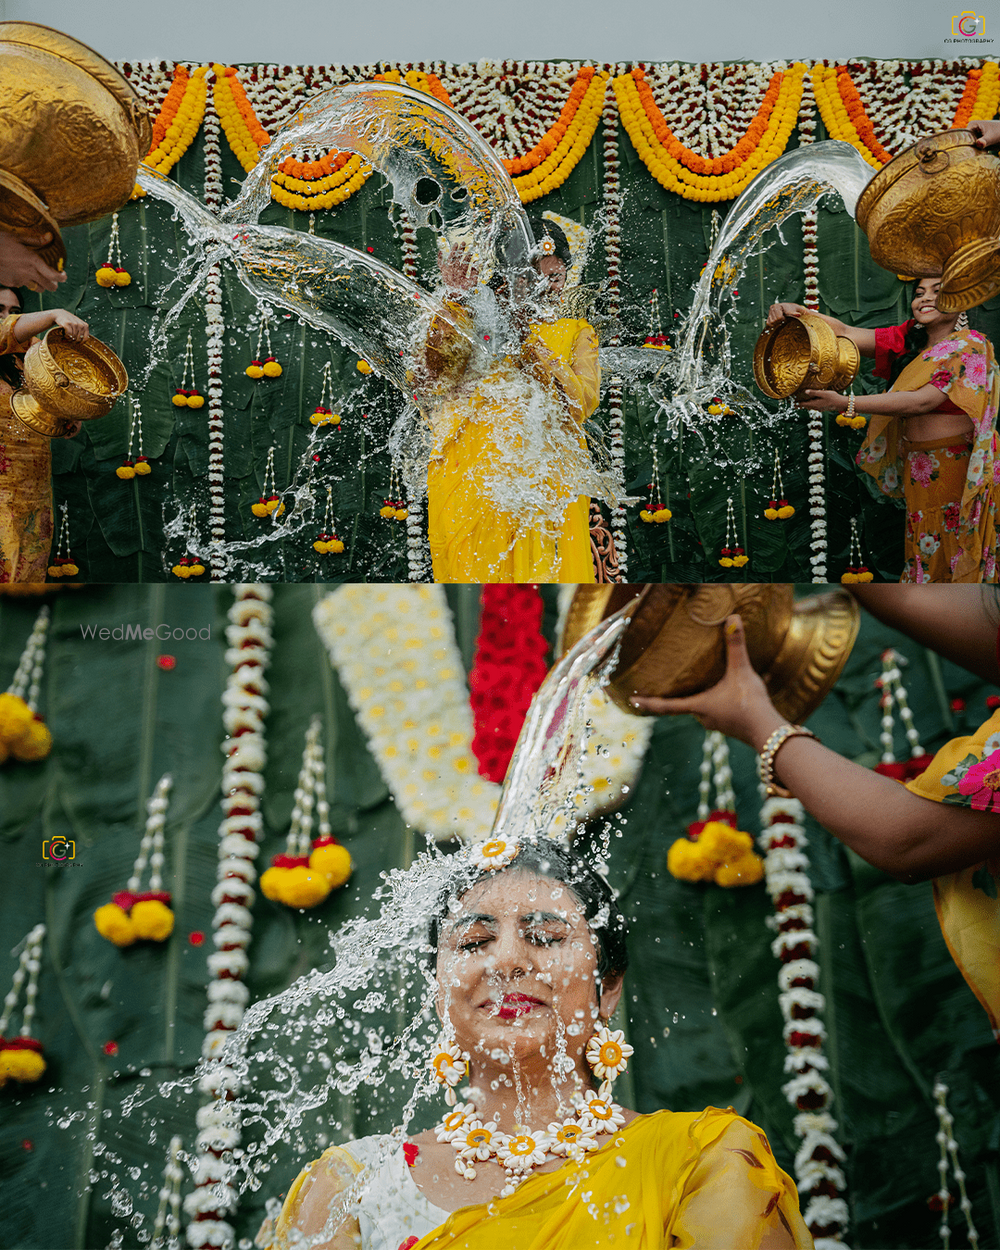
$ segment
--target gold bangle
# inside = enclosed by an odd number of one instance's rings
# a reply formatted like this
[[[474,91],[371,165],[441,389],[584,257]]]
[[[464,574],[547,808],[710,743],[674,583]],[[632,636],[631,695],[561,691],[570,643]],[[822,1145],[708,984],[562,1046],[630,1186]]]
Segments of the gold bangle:
[[[851,420],[855,414],[855,407],[856,401],[853,389],[849,395],[847,406],[844,415],[847,420]]]
[[[758,774],[767,797],[777,797],[788,798],[792,796],[790,791],[776,783],[774,776],[774,759],[783,744],[790,738],[796,736],[805,736],[818,741],[817,736],[810,730],[800,725],[784,724],[770,734],[763,746],[758,757]]]

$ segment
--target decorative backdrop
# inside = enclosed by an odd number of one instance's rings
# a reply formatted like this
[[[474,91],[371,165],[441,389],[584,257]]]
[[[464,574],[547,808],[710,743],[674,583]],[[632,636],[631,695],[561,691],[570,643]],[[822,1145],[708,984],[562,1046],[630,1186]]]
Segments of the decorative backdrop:
[[[136,63],[120,67],[156,116],[151,163],[216,209],[234,194],[271,136],[311,95],[341,83],[378,78],[404,82],[450,103],[497,147],[525,204],[597,227],[585,279],[606,283],[607,310],[620,316],[627,345],[659,337],[671,345],[720,219],[753,174],[790,147],[832,136],[853,143],[875,169],[918,136],[995,114],[1000,90],[996,62],[959,61],[670,65],[486,62],[475,65],[207,66]],[[398,495],[385,442],[401,403],[396,393],[341,346],[279,311],[261,334],[260,309],[224,266],[185,307],[146,385],[76,439],[53,446],[56,499],[69,505],[71,551],[87,581],[169,580],[194,563],[218,580],[227,577],[226,556],[266,532],[275,539],[254,550],[254,575],[263,580],[421,580],[430,576],[420,500],[379,515]],[[646,525],[636,504],[594,521],[601,545],[614,534],[620,573],[635,580],[836,579],[851,564],[850,521],[857,518],[863,559],[881,575],[894,580],[901,569],[902,515],[895,503],[875,499],[852,465],[862,434],[791,411],[779,434],[754,431],[735,413],[725,436],[739,453],[753,451],[766,472],[727,479],[692,431],[668,441],[646,390],[608,380],[594,427],[634,493],[646,496],[653,477],[672,520]],[[732,333],[734,374],[749,385],[751,352],[770,302],[795,299],[863,325],[899,323],[908,315],[904,285],[871,262],[866,240],[837,200],[789,224],[743,275]],[[70,280],[53,300],[76,309],[138,375],[150,358],[156,299],[176,271],[186,238],[166,206],[142,196],[116,214],[121,257],[112,253],[112,218],[67,231]],[[336,238],[433,285],[436,275],[434,237],[399,220],[382,177],[347,152],[303,152],[280,166],[263,220]],[[253,515],[252,506],[287,489],[305,462],[319,502],[308,519]],[[121,477],[135,398],[141,399],[143,448],[151,473]],[[748,561],[743,568],[719,567],[729,495]],[[767,520],[775,451],[794,517]],[[972,313],[975,326],[997,338],[997,302]],[[333,526],[344,551],[313,548]],[[859,388],[875,389],[866,372]]]
[[[450,773],[474,780],[476,767],[454,769],[474,728],[469,714],[412,735],[392,700],[415,712],[415,681],[433,678],[444,645],[454,691],[498,659],[477,587],[344,587],[329,601],[320,587],[104,586],[57,592],[38,673],[38,707],[53,735],[46,759],[0,765],[0,979],[7,992],[23,941],[41,923],[31,1027],[49,1067],[40,1081],[0,1088],[0,1244],[34,1249],[105,1246],[120,1227],[125,1247],[149,1245],[166,1168],[189,1246],[253,1237],[268,1201],[280,1196],[301,1164],[340,1133],[357,1135],[391,1126],[368,1085],[333,1100],[275,1153],[261,1189],[218,1209],[219,1158],[242,1130],[201,1104],[215,1090],[175,1091],[122,1114],[135,1091],[194,1072],[199,1056],[239,1023],[244,1007],[331,963],[330,933],[365,909],[383,871],[410,863],[436,810],[403,809],[412,775],[436,804]],[[804,1206],[845,1201],[845,1244],[913,1249],[940,1245],[941,1189],[952,1196],[953,1245],[965,1244],[957,1182],[939,1176],[935,1082],[942,1078],[981,1247],[1000,1246],[997,1175],[1000,1054],[982,1009],[955,968],[940,936],[929,885],[903,886],[864,863],[784,805],[761,808],[752,755],[734,742],[728,761],[692,719],[655,721],[640,774],[611,837],[610,873],[632,925],[630,969],[620,1022],[635,1050],[622,1099],[645,1111],[731,1105],[765,1127],[781,1164],[799,1178]],[[885,733],[902,761],[914,744],[909,725],[928,751],[985,720],[987,689],[968,675],[865,617],[847,669],[809,724],[830,747],[870,767],[886,754]],[[349,881],[302,912],[268,896],[257,877],[304,817],[300,788],[328,805],[329,826],[354,861]],[[667,872],[667,851],[710,803],[712,770],[719,798],[732,786],[740,830],[760,833],[766,876],[755,884],[690,882]],[[143,834],[162,831],[162,889],[170,895],[174,929],[162,939],[118,947],[97,932],[92,915],[129,881]],[[376,672],[394,734],[379,734],[372,698],[336,676],[320,635],[339,625],[367,664],[420,638],[400,693]],[[7,688],[36,622],[37,600],[0,596],[0,688]],[[558,590],[545,587],[540,616],[516,625],[554,641]],[[884,692],[896,686],[901,671],[912,715],[887,731]],[[301,781],[304,736],[320,717],[312,783]],[[822,1038],[826,1070],[798,1066],[809,1033]],[[350,1063],[365,1043],[349,1034],[330,1039]],[[169,806],[146,807],[163,775],[170,774]],[[414,762],[410,772],[387,767],[393,745]],[[45,849],[59,837],[73,850],[57,862]],[[488,772],[490,753],[480,741],[470,756]],[[624,750],[610,767],[634,770],[635,753]],[[7,1037],[22,1025],[17,1005]]]

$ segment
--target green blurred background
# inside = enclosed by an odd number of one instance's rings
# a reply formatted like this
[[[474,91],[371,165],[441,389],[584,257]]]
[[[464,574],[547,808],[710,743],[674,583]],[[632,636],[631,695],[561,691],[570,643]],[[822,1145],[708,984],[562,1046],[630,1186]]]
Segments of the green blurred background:
[[[134,1246],[153,1222],[169,1137],[176,1132],[193,1149],[197,1098],[178,1092],[124,1118],[121,1104],[143,1081],[191,1074],[200,1053],[217,859],[226,612],[233,598],[230,587],[182,586],[65,588],[55,596],[41,702],[56,743],[48,760],[0,768],[0,990],[5,993],[17,963],[10,953],[37,921],[47,923],[35,1032],[44,1045],[50,1069],[37,1088],[0,1090],[0,1244],[12,1250],[104,1247],[117,1226]],[[1000,1056],[985,1015],[955,968],[940,937],[929,885],[903,886],[872,869],[812,824],[810,846],[831,1067],[852,1215],[848,1243],[856,1247],[928,1247],[940,1244],[928,1198],[938,1189],[932,1082],[944,1075],[982,1247],[1000,1245],[1000,1191],[997,1181]],[[795,1147],[791,1109],[782,1094],[784,1050],[764,886],[726,890],[677,882],[664,870],[667,848],[695,815],[703,730],[687,717],[657,722],[641,778],[612,843],[611,872],[632,925],[624,1023],[635,1052],[631,1067],[635,1105],[643,1111],[731,1105],[766,1128],[781,1164],[791,1170]],[[334,833],[348,845],[356,866],[349,884],[311,912],[296,913],[257,896],[247,981],[253,1001],[277,992],[314,966],[329,966],[328,936],[346,919],[363,913],[383,870],[408,864],[423,838],[403,826],[314,630],[310,614],[324,587],[276,586],[261,866],[284,846],[306,725],[321,714]],[[910,660],[904,677],[922,741],[930,749],[985,720],[988,689],[975,679],[868,618],[840,682],[808,724],[834,749],[869,766],[878,759],[880,652],[892,644]],[[152,787],[166,770],[175,777],[166,831],[165,887],[172,892],[177,924],[168,943],[117,949],[97,935],[91,916],[130,876]],[[337,1134],[330,1117],[356,1135],[390,1126],[364,1085],[353,1101],[341,1098],[276,1152],[263,1189],[243,1196],[236,1220],[240,1236],[254,1236],[266,1199],[282,1193],[299,1167]],[[38,609],[37,600],[0,598],[0,689],[8,684]],[[87,641],[80,628],[124,623],[211,628],[211,641],[159,643]],[[733,743],[732,754],[740,826],[757,832],[759,804],[751,752]],[[447,591],[465,666],[471,664],[479,613],[478,587]],[[41,841],[56,834],[76,841],[75,858],[61,867],[42,863]],[[114,1176],[143,1220],[139,1229],[112,1211]],[[555,633],[557,587],[544,587],[545,630]],[[167,649],[178,661],[171,672],[156,665]]]

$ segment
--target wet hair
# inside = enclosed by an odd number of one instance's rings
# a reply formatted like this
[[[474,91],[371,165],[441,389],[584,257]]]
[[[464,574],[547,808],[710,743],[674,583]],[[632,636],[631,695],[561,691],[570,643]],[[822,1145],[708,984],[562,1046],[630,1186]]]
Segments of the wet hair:
[[[628,967],[627,925],[610,887],[604,877],[582,858],[552,841],[522,843],[515,859],[504,869],[481,869],[475,864],[463,864],[439,897],[437,910],[429,925],[429,943],[437,958],[442,924],[453,914],[455,904],[473,887],[506,871],[531,872],[565,886],[574,895],[593,934],[598,954],[597,974],[600,981],[611,974],[624,974]]]
[[[553,255],[564,263],[568,270],[572,262],[572,254],[566,234],[558,224],[540,216],[532,216],[527,219],[537,246],[547,237],[551,239],[555,249]]]

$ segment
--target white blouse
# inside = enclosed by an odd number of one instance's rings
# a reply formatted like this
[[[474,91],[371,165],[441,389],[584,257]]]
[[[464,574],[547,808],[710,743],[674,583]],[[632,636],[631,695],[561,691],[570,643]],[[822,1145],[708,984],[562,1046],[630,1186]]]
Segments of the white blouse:
[[[402,1144],[397,1145],[379,1166],[375,1167],[380,1147],[387,1141],[386,1137],[377,1135],[346,1143],[341,1148],[365,1169],[364,1188],[358,1204],[361,1239],[361,1250],[398,1250],[401,1243],[411,1236],[422,1237],[445,1222],[450,1214],[435,1206],[418,1190],[405,1159]]]

